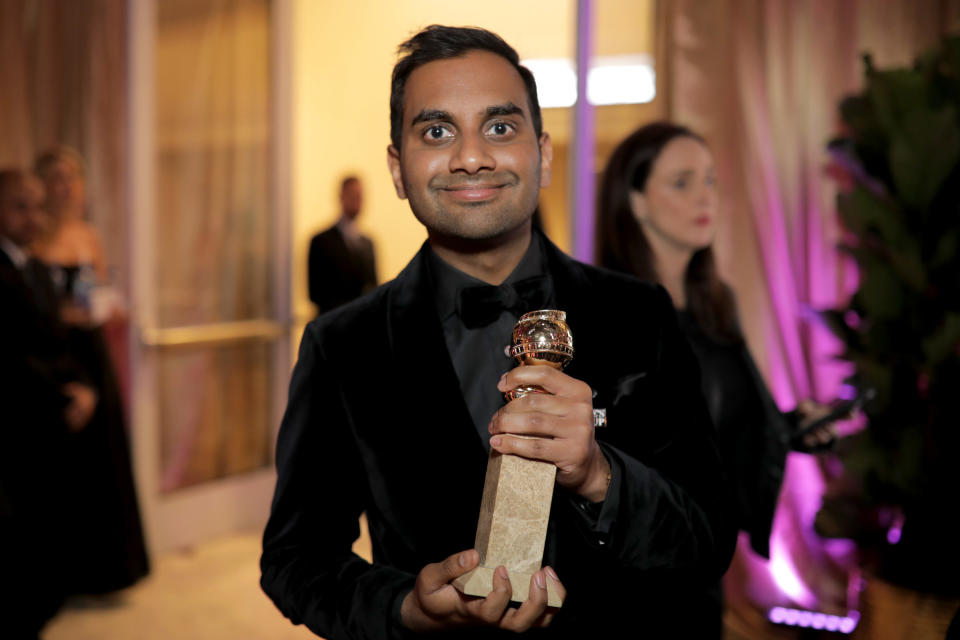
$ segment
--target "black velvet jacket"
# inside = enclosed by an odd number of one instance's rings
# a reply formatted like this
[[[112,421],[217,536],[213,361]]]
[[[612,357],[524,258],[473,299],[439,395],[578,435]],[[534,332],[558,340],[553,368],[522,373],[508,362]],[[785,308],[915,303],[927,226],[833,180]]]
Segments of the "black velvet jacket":
[[[405,637],[399,622],[399,606],[421,568],[474,545],[487,457],[462,396],[442,335],[422,250],[396,279],[361,299],[313,321],[305,331],[277,446],[278,480],[261,560],[262,586],[285,615],[328,639]],[[716,579],[728,567],[736,534],[712,426],[701,394],[696,361],[679,330],[670,299],[662,288],[575,262],[546,241],[546,258],[554,283],[557,307],[566,311],[577,354],[565,373],[588,383],[596,392],[594,407],[607,407],[609,426],[596,432],[602,448],[623,470],[618,483],[610,487],[620,498],[608,542],[600,545],[558,487],[552,507],[544,562],[555,568],[569,595],[550,628],[533,633],[550,637],[619,637],[617,632],[658,637],[672,637],[683,622],[678,594]],[[367,511],[374,557],[372,565],[351,553],[361,511]],[[491,637],[497,633],[457,631],[455,637]]]

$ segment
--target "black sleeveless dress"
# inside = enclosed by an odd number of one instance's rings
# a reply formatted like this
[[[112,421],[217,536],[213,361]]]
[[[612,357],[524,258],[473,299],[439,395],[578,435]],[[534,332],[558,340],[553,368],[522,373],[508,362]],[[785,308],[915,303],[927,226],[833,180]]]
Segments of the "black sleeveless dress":
[[[71,481],[67,487],[68,521],[72,524],[66,538],[71,546],[67,571],[69,593],[86,594],[106,593],[130,586],[148,573],[149,566],[132,472],[130,451],[123,404],[116,377],[101,328],[69,328],[68,340],[72,354],[85,368],[99,396],[98,406],[90,423],[80,432],[70,436],[67,476]],[[78,285],[80,266],[55,266],[50,267],[63,298],[72,298]]]

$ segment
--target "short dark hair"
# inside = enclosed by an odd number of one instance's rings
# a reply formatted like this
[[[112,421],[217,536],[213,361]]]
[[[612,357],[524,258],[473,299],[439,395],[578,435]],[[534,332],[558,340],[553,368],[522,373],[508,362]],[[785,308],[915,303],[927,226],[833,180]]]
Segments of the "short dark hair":
[[[394,147],[400,150],[401,144],[404,94],[406,81],[414,70],[427,63],[438,60],[460,57],[473,50],[484,50],[503,57],[516,69],[524,83],[527,93],[531,119],[538,139],[542,132],[542,119],[534,76],[530,70],[520,64],[517,52],[498,35],[485,29],[473,27],[453,27],[438,25],[430,25],[398,46],[398,55],[402,56],[395,65],[392,74],[390,105],[391,140]]]
[[[24,169],[16,167],[4,167],[0,169],[0,197],[4,196],[11,186],[31,177],[35,177],[33,173]]]
[[[356,182],[360,183],[360,178],[356,175],[348,175],[343,178],[341,182],[340,190],[341,196],[349,184]]]

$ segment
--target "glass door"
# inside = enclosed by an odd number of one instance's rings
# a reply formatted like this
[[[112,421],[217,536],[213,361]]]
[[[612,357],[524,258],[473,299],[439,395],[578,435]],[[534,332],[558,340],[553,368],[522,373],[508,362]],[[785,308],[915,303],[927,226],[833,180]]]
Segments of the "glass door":
[[[262,0],[155,0],[131,3],[131,155],[133,162],[131,253],[134,273],[133,392],[134,454],[149,540],[154,551],[171,548],[223,533],[260,527],[266,520],[273,483],[272,456],[289,370],[289,214],[285,199],[286,129],[288,64],[281,44],[287,24],[288,2]]]

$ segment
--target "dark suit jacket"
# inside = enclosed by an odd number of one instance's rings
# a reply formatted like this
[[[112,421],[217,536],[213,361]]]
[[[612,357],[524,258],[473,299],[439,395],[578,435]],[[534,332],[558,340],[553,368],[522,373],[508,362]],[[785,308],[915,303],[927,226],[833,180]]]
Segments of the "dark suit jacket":
[[[360,249],[354,250],[349,246],[338,226],[334,225],[313,237],[310,244],[308,259],[308,283],[310,300],[317,306],[320,313],[326,312],[351,301],[372,290],[377,286],[375,256],[372,243],[367,237],[360,237]]]
[[[404,637],[399,632],[399,605],[421,567],[474,545],[487,457],[464,402],[436,312],[423,249],[396,279],[365,297],[307,325],[278,441],[278,480],[261,561],[263,588],[287,617],[330,639]],[[736,530],[725,520],[728,498],[711,425],[700,391],[697,364],[679,331],[671,303],[664,289],[572,261],[546,242],[558,309],[566,310],[577,352],[566,372],[597,390],[594,406],[608,408],[609,427],[596,432],[603,450],[624,471],[615,486],[620,506],[609,542],[601,546],[562,489],[555,490],[543,563],[553,565],[569,593],[566,602],[544,636],[615,637],[624,623],[658,638],[658,630],[684,621],[677,617],[680,591],[716,578],[727,568]],[[361,511],[367,512],[374,557],[373,565],[350,553]],[[486,631],[456,633],[456,637],[498,635]]]
[[[3,346],[3,358],[0,364],[0,378],[5,384],[0,390],[17,407],[29,407],[29,413],[33,415],[63,408],[67,401],[60,390],[65,382],[86,379],[81,369],[69,354],[66,332],[59,320],[59,307],[58,298],[47,267],[32,258],[24,268],[34,280],[29,287],[23,272],[16,268],[5,252],[0,248],[0,342]]]
[[[64,536],[70,525],[64,518],[65,469],[68,458],[68,433],[61,414],[68,401],[61,390],[64,383],[87,379],[67,350],[65,332],[59,322],[57,297],[46,267],[33,259],[25,267],[33,281],[31,286],[0,248],[0,593],[4,593],[4,628],[16,637],[34,637],[44,621],[54,614],[63,597]]]

